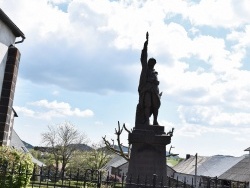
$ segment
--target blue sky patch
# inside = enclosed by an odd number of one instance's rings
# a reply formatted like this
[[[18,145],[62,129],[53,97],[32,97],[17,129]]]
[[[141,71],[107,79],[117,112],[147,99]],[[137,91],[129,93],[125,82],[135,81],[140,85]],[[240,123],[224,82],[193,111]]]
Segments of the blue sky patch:
[[[249,70],[250,72],[250,47],[249,47],[247,48],[246,49],[246,53],[244,59],[242,61],[243,67],[242,65],[241,70]]]
[[[188,64],[189,66],[190,67],[186,70],[189,71],[196,71],[194,72],[198,71],[203,70],[206,72],[211,68],[211,65],[210,65],[206,62],[194,56],[193,56],[189,58],[181,58],[180,61],[182,61]]]

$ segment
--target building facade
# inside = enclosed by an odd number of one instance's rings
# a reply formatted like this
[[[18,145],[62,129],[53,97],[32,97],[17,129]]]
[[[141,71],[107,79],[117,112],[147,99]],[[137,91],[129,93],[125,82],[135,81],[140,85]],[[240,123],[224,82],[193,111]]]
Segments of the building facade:
[[[10,145],[11,134],[13,129],[13,125],[14,117],[17,116],[13,108],[13,103],[16,83],[20,58],[20,54],[19,50],[14,46],[18,43],[22,43],[25,38],[23,33],[11,20],[0,8],[0,146],[5,145]]]

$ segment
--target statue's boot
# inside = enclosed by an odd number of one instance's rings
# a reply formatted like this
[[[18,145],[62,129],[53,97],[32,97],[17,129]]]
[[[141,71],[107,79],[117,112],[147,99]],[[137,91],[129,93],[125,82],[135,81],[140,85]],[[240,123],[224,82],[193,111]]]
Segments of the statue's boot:
[[[150,124],[149,117],[150,119],[150,108],[145,108],[145,120],[146,118],[145,124],[148,125]]]
[[[154,108],[153,110],[153,114],[154,120],[153,121],[153,125],[159,125],[158,120],[157,122],[158,112],[158,108]]]
[[[154,119],[153,124],[154,125],[159,125],[159,124],[156,119],[155,121]]]

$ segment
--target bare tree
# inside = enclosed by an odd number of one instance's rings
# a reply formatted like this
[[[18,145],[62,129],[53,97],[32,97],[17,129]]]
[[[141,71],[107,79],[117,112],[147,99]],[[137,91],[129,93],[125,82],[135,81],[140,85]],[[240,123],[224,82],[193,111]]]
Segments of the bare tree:
[[[111,143],[106,139],[106,135],[103,137],[102,137],[105,144],[107,148],[107,149],[116,154],[122,157],[126,160],[129,161],[130,153],[130,144],[128,148],[128,153],[124,153],[123,148],[122,150],[123,145],[120,140],[120,136],[122,133],[123,129],[125,129],[127,133],[131,133],[132,131],[131,129],[131,131],[126,128],[125,124],[124,123],[122,129],[118,120],[118,129],[119,130],[115,129],[115,132],[117,140],[118,148],[120,149],[115,149],[114,147],[114,143],[112,146]],[[113,139],[112,141],[114,141]]]
[[[85,134],[78,131],[72,123],[66,121],[56,126],[53,126],[49,125],[48,127],[48,131],[44,133],[42,133],[42,142],[49,148],[49,152],[53,154],[55,161],[56,168],[58,169],[60,161],[62,164],[62,172],[64,172],[67,164],[68,164],[73,152],[77,150],[79,146],[79,144],[82,144],[87,143],[87,138]]]

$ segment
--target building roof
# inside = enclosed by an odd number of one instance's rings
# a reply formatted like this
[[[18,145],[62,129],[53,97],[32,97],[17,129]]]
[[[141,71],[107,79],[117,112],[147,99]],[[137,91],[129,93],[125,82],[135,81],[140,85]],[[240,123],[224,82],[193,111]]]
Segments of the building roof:
[[[200,165],[197,171],[198,175],[208,176],[212,177],[219,176],[236,164],[244,158],[242,157],[237,157],[229,156],[218,155],[210,157],[204,162],[204,163]]]
[[[244,150],[245,151],[250,151],[250,147]]]
[[[17,134],[13,128],[12,132],[10,144],[11,147],[21,150],[26,153],[27,152],[29,151],[27,149],[20,138]]]
[[[195,174],[195,156],[190,156],[190,158],[182,161],[180,163],[173,167],[174,170],[179,173],[188,174]],[[197,159],[197,167],[198,167],[210,157],[198,156]]]
[[[216,155],[214,156],[208,157],[198,156],[197,159],[197,175],[202,176],[206,176],[213,177],[222,175],[224,173],[244,158],[244,156],[240,157],[226,156],[220,155]],[[185,160],[174,167],[173,168],[176,172],[195,175],[195,156],[191,156],[189,159]]]
[[[218,177],[221,179],[225,179],[232,180],[236,181],[247,182],[249,181],[250,171],[250,159],[248,155],[245,155],[241,161],[236,164],[231,168],[221,175]]]
[[[126,163],[128,163],[127,159],[126,161],[122,156],[121,159],[120,159],[116,161],[112,164],[111,165],[112,167],[117,168]]]
[[[14,112],[14,117],[18,117],[18,116],[15,110],[13,109],[15,108],[12,108],[13,114]]]
[[[24,34],[11,20],[3,11],[0,7],[0,18],[11,30],[15,36],[16,37],[22,37],[24,41],[25,38],[25,35]]]
[[[102,168],[106,170],[107,170],[111,167],[117,168],[118,167],[128,162],[122,157],[116,154],[115,153],[109,162],[108,160],[108,163]]]
[[[30,154],[28,149],[27,149],[22,141],[13,128],[12,132],[10,144],[10,146],[18,150],[31,155],[32,159],[33,160],[31,161],[39,166],[46,166],[45,164],[40,161],[36,159]]]

